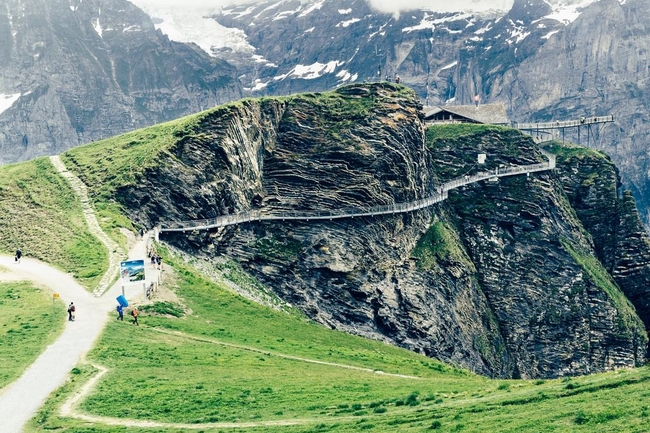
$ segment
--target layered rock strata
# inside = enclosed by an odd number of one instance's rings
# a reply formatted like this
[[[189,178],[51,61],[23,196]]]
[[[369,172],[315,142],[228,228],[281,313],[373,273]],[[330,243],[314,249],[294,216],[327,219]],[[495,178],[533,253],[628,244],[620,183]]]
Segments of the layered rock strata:
[[[165,235],[165,239],[204,257],[234,260],[258,280],[313,319],[330,327],[396,344],[493,377],[558,377],[632,366],[643,361],[648,340],[643,324],[608,272],[624,275],[628,250],[622,241],[598,248],[571,204],[563,173],[574,169],[570,166],[553,172],[482,182],[451,193],[449,200],[426,210],[395,215],[327,221],[249,223],[202,232]],[[430,130],[427,141],[417,96],[405,88],[387,83],[349,86],[330,93],[301,95],[278,99],[249,100],[205,112],[189,130],[176,132],[175,143],[142,178],[144,188],[126,187],[118,195],[131,198],[127,206],[135,220],[149,226],[165,221],[198,219],[250,210],[266,212],[359,208],[410,201],[429,196],[441,182],[469,173],[498,170],[501,166],[529,164],[545,160],[531,139],[504,128]],[[478,164],[477,155],[486,154],[486,164]],[[626,224],[602,230],[620,232]],[[607,252],[615,258],[597,260]]]

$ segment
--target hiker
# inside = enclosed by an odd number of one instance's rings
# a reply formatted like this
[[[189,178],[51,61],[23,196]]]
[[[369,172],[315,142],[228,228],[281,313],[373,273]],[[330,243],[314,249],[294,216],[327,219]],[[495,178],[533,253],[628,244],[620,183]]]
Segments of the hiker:
[[[119,303],[116,309],[118,314],[117,320],[119,320],[123,321],[123,306],[120,304]]]
[[[131,315],[133,318],[132,323],[139,326],[138,319],[138,311],[137,307],[134,307],[131,311]]]
[[[17,249],[15,255],[15,262],[20,263],[21,257],[22,257],[22,253],[20,249]]]
[[[68,321],[75,321],[75,314],[76,308],[73,303],[72,301],[69,305],[67,310],[68,314]]]
[[[142,239],[144,236],[144,231],[141,227],[139,230],[139,234]]]
[[[156,258],[156,261],[158,270],[161,270],[162,268],[162,258],[159,254]]]

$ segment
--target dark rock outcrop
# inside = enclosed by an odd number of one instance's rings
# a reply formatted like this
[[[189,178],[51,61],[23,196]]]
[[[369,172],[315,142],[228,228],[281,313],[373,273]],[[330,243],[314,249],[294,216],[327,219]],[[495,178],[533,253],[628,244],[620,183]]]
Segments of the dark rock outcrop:
[[[648,340],[643,324],[608,272],[615,274],[621,285],[640,288],[635,276],[619,280],[628,270],[643,276],[649,265],[640,262],[638,269],[626,264],[634,247],[649,251],[634,241],[633,209],[613,212],[624,217],[617,222],[601,220],[602,237],[588,234],[599,224],[580,221],[589,204],[573,209],[575,181],[571,162],[556,171],[482,182],[451,193],[449,200],[426,210],[402,214],[328,221],[247,223],[204,232],[163,234],[166,240],[207,258],[228,257],[312,319],[331,327],[393,343],[495,377],[560,377],[632,366],[643,361]],[[150,227],[162,221],[206,218],[253,209],[268,211],[356,208],[410,201],[429,196],[440,182],[474,171],[492,171],[509,164],[529,164],[545,160],[532,140],[516,131],[502,128],[430,130],[426,140],[417,97],[404,87],[385,83],[344,87],[334,92],[273,99],[249,100],[215,109],[200,115],[189,129],[175,132],[174,143],[144,175],[138,187],[126,186],[119,192],[133,219]],[[596,183],[590,195],[604,197],[615,176]],[[626,237],[604,246],[611,231]],[[484,165],[476,164],[478,152],[488,155]],[[612,213],[605,200],[602,215]]]
[[[609,157],[600,152],[589,152],[582,148],[563,146],[554,146],[554,152],[561,156],[558,159],[562,183],[571,204],[582,224],[592,237],[595,251],[597,257],[635,307],[646,328],[650,330],[650,239],[640,219],[635,202],[630,191],[621,191],[621,183],[618,170]]]

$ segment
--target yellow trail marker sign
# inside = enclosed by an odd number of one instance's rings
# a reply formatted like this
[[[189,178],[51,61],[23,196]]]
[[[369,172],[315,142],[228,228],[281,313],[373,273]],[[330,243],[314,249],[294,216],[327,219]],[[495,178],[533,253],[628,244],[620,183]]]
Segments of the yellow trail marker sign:
[[[61,296],[57,293],[54,293],[53,296],[53,298],[57,299],[58,298]]]

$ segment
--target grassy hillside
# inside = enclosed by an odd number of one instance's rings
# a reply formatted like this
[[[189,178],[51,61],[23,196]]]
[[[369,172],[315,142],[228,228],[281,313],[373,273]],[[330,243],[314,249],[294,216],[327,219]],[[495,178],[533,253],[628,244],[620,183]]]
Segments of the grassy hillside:
[[[112,322],[85,364],[74,370],[72,380],[51,400],[30,425],[29,432],[176,432],[191,431],[218,432],[230,424],[228,431],[267,432],[396,432],[452,431],[547,432],[643,432],[650,420],[646,400],[650,369],[646,368],[563,380],[513,381],[493,381],[453,368],[411,352],[323,328],[301,319],[254,304],[204,279],[184,264],[173,262],[178,274],[176,291],[188,312],[183,317],[143,315],[139,328],[126,322]],[[75,410],[87,418],[60,418],[57,408],[98,371],[91,364],[109,369],[91,393]],[[154,429],[135,425],[136,421],[157,423]]]
[[[88,232],[87,226],[81,211],[81,204],[66,180],[59,175],[47,158],[40,158],[28,162],[0,167],[0,251],[12,254],[19,247],[27,257],[34,257],[54,265],[67,272],[74,274],[81,284],[90,288],[94,288],[108,265],[107,252],[104,246]]]
[[[60,301],[53,305],[52,297],[48,292],[35,287],[30,282],[5,282],[0,284],[0,366],[0,390],[20,375],[28,365],[30,365],[43,350],[50,343],[58,336],[63,328],[65,315],[64,306]]]

